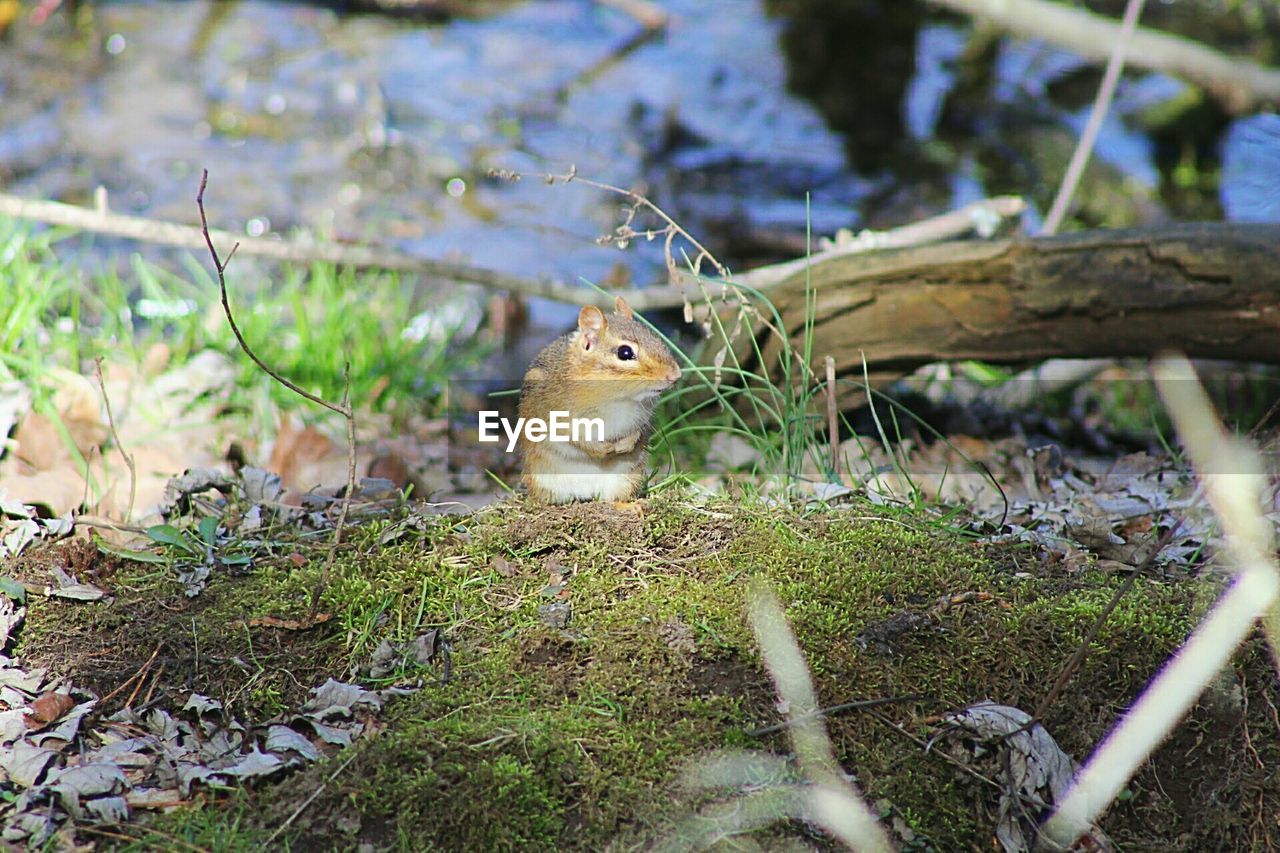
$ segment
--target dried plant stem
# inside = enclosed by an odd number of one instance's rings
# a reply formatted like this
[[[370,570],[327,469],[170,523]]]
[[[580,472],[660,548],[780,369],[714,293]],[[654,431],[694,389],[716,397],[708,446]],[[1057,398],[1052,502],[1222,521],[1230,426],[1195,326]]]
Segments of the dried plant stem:
[[[1086,657],[1089,649],[1098,634],[1122,599],[1133,587],[1137,579],[1148,571],[1156,559],[1169,545],[1181,527],[1182,522],[1178,521],[1158,537],[1152,537],[1154,542],[1150,552],[1138,566],[1130,573],[1116,590],[1111,599],[1094,620],[1050,689],[1037,707],[1031,718],[1019,731],[1025,731],[1044,720],[1045,716],[1057,700]]]
[[[342,416],[347,425],[348,479],[332,539],[321,574],[313,593],[308,621],[314,620],[318,612],[320,598],[327,585],[342,537],[350,503],[354,496],[356,456],[354,411],[350,401],[350,363],[344,364],[344,389],[341,403],[335,404],[305,390],[281,375],[264,362],[250,347],[235,320],[230,305],[224,270],[239,246],[238,242],[233,245],[224,262],[220,257],[211,238],[203,200],[208,178],[208,170],[204,169],[196,200],[201,222],[201,232],[214,264],[220,289],[221,304],[230,327],[240,347],[255,364],[275,381],[302,397]]]
[[[159,846],[154,841],[150,841],[146,838],[113,831],[89,824],[80,824],[75,827],[77,833],[84,832],[125,842],[127,846],[144,845],[156,850]],[[194,853],[211,853],[210,849],[194,845],[175,835],[161,831],[153,826],[149,826],[141,829],[149,835],[156,835],[162,837],[169,846],[169,850],[185,850]],[[179,800],[162,805],[190,805],[189,801]]]
[[[1226,550],[1237,570],[1234,580],[1167,665],[1163,667],[1086,763],[1042,831],[1050,841],[1067,847],[1079,838],[1180,720],[1253,629],[1256,619],[1263,618],[1274,655],[1276,602],[1280,595],[1280,569],[1274,564],[1273,531],[1261,512],[1259,499],[1266,484],[1259,459],[1247,446],[1225,434],[1189,362],[1180,356],[1161,359],[1154,367],[1155,380],[1226,537]]]
[[[99,708],[105,707],[106,703],[120,693],[125,688],[136,680],[144,679],[163,646],[163,640],[157,646],[147,661],[131,676],[107,694],[99,699],[97,704]],[[136,695],[136,687],[133,694]],[[133,695],[129,700],[132,701]]]
[[[1067,210],[1092,151],[1103,122],[1108,111],[1123,67],[1126,53],[1135,30],[1145,0],[1127,0],[1124,15],[1107,63],[1090,115],[1072,156],[1060,187],[1045,221],[1042,233],[1049,236],[1055,233],[1065,217]]]
[[[757,580],[748,588],[748,613],[751,626],[779,696],[789,709],[790,734],[798,765],[809,783],[806,793],[809,811],[820,824],[852,849],[874,853],[894,850],[883,829],[859,792],[843,776],[820,718],[816,694],[797,640],[787,624],[781,604],[768,585]]]
[[[321,261],[345,266],[402,271],[453,282],[572,303],[590,296],[590,291],[582,287],[546,278],[528,279],[470,265],[417,257],[386,248],[292,239],[238,236],[226,231],[193,226],[112,212],[102,205],[90,208],[50,201],[28,199],[0,192],[0,214],[152,243],[192,249],[204,248],[209,234],[222,243],[236,241],[242,252],[279,261],[306,263]]]
[[[668,273],[669,291],[678,295],[680,301],[673,304],[683,304],[686,322],[692,322],[694,315],[693,305],[685,289],[686,275],[680,271],[673,250],[674,239],[679,236],[694,249],[694,258],[686,260],[705,306],[707,322],[722,323],[716,311],[716,300],[725,305],[734,300],[742,316],[748,317],[755,325],[768,331],[784,342],[788,339],[781,329],[745,295],[756,286],[748,281],[751,275],[732,277],[727,266],[660,207],[639,192],[578,176],[575,166],[563,175],[547,174],[536,175],[550,184],[575,182],[622,196],[631,202],[625,220],[607,239],[625,243],[638,238],[664,237],[664,256]],[[665,224],[660,229],[636,230],[631,224],[640,208],[650,211]],[[818,383],[817,374],[798,348],[791,344],[788,353],[810,381]],[[665,304],[665,300],[644,299],[650,291],[640,291],[638,300],[630,304],[637,309]],[[732,341],[733,335],[721,325],[719,329],[727,349]],[[704,263],[711,264],[717,278],[708,278],[701,271]],[[720,294],[714,297],[707,287],[708,283],[720,285]],[[519,173],[503,172],[497,176],[513,179],[522,177]],[[789,263],[807,265],[811,259],[803,258]]]
[[[876,699],[852,701],[819,709],[810,713],[792,717],[783,722],[742,732],[749,737],[760,737],[786,730],[800,723],[807,723],[814,719],[824,719],[832,715],[851,710],[868,710],[887,705],[911,702],[926,701],[930,698],[923,695],[906,695],[908,696],[885,697]]]
[[[830,463],[832,471],[839,475],[839,450],[838,414],[835,359],[828,355],[825,359],[825,371],[826,381],[825,385],[828,426],[828,435],[831,457]]]
[[[682,306],[688,300],[679,288],[636,288],[606,293],[544,277],[529,279],[479,267],[412,256],[388,248],[286,239],[239,237],[229,232],[110,212],[102,198],[94,209],[0,193],[0,214],[158,244],[195,249],[207,247],[205,232],[221,243],[236,242],[241,252],[280,261],[304,263],[326,262],[344,266],[401,271],[452,282],[579,305],[593,303],[603,307],[611,306],[616,292],[622,294],[636,311]],[[998,196],[943,215],[942,231],[928,220],[873,234],[873,248],[902,248],[947,237],[950,229],[963,219],[970,229],[973,218],[980,210],[1003,217],[1015,215],[1024,207],[1020,199]],[[739,282],[765,292],[807,264],[868,250],[857,238],[852,245],[839,245],[809,257],[760,268],[738,275]],[[578,181],[639,199],[637,193],[571,176]],[[673,230],[667,237],[668,249],[677,233]],[[516,173],[498,173],[515,179]],[[656,214],[670,221],[660,210]]]
[[[1198,42],[1166,32],[1140,27],[1133,38],[1131,60],[1134,65],[1184,78],[1206,89],[1230,112],[1237,115],[1252,111],[1260,103],[1280,99],[1280,69],[1265,66],[1245,58],[1230,56]],[[935,4],[981,18],[1024,38],[1041,39],[1092,60],[1107,59],[1118,27],[1113,18],[1090,12],[1079,4],[1041,0],[932,0]]]
[[[294,822],[328,786],[332,782],[352,763],[358,753],[353,748],[348,747],[351,751],[350,755],[301,803],[294,810],[285,821],[276,828],[266,841],[266,846],[270,846],[272,842]]]
[[[103,397],[111,436],[128,469],[130,477],[129,499],[123,521],[127,522],[132,516],[136,500],[137,476],[135,462],[133,456],[127,452],[119,436],[114,419],[110,399],[106,389],[102,368],[103,358],[100,356],[95,359],[95,367],[96,375]]]
[[[647,30],[660,30],[665,28],[669,20],[669,15],[662,7],[650,0],[596,0],[601,5],[611,7],[631,17]]]

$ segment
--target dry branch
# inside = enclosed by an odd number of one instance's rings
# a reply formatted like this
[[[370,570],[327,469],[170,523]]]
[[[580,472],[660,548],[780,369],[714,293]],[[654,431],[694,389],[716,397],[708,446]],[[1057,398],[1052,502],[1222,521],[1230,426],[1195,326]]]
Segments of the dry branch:
[[[590,304],[611,308],[615,294],[622,295],[635,310],[641,311],[682,306],[688,298],[683,290],[669,286],[604,292],[551,279],[529,279],[474,266],[421,258],[386,248],[309,240],[243,237],[218,229],[208,229],[209,237],[222,245],[237,244],[239,252],[283,261],[300,263],[327,262],[343,266],[392,270],[577,305]],[[799,260],[763,267],[738,277],[740,283],[764,291],[811,262],[883,248],[915,245],[976,229],[982,231],[998,226],[1001,219],[1019,215],[1026,205],[1017,197],[1003,196],[976,202],[954,211],[887,231],[864,231],[851,241]],[[0,214],[107,235],[197,250],[207,250],[205,232],[199,227],[110,212],[102,198],[94,209],[50,201],[30,200],[0,192]],[[566,183],[570,178],[590,187],[608,190],[654,209],[668,224],[672,236],[682,235],[704,255],[711,255],[658,208],[636,193],[574,176],[542,176]]]
[[[284,261],[307,263],[320,261],[345,266],[403,271],[454,282],[573,303],[591,299],[592,292],[587,288],[549,279],[530,279],[469,265],[415,257],[392,249],[328,242],[240,236],[218,229],[209,229],[210,237],[221,245],[239,243],[239,252]],[[206,249],[205,233],[198,227],[111,212],[103,207],[94,209],[45,200],[31,200],[0,192],[0,214],[79,229],[89,232],[196,250]],[[612,305],[611,295],[607,299],[600,297],[600,305]]]
[[[1123,68],[1126,54],[1145,0],[1127,0],[1126,6],[1118,35],[1114,43],[1087,122],[1070,160],[1060,186],[1045,220],[1041,233],[1051,235],[1055,233],[1066,216],[1069,205],[1084,171],[1109,108]]]
[[[770,295],[792,340],[803,339],[806,317],[806,280],[816,294],[810,352],[835,357],[840,375],[861,375],[863,360],[877,379],[889,378],[934,361],[971,359],[1004,364],[1034,363],[1048,358],[1147,357],[1174,346],[1194,357],[1280,363],[1280,225],[1197,223],[1147,229],[1084,232],[1052,237],[954,242],[873,254],[817,256],[771,288]],[[778,362],[779,342],[771,332],[757,328],[756,339],[770,368]],[[759,370],[750,339],[745,335],[734,345],[744,368]]]
[[[319,581],[313,590],[307,622],[312,623],[316,620],[321,596],[327,587],[328,581],[344,531],[350,505],[355,491],[356,449],[354,408],[350,400],[350,362],[344,364],[344,389],[340,403],[335,404],[303,389],[279,373],[263,361],[249,345],[235,320],[229,301],[225,272],[227,266],[241,244],[236,241],[224,259],[220,257],[215,247],[208,224],[204,204],[204,195],[208,180],[208,169],[202,171],[196,203],[201,223],[200,235],[212,258],[219,286],[221,304],[224,314],[241,350],[253,361],[255,365],[279,384],[302,397],[342,416],[346,425],[348,458],[348,477],[330,545]]]
[[[1178,76],[1206,89],[1232,114],[1249,112],[1261,103],[1280,101],[1280,69],[1270,68],[1249,60],[1229,56],[1190,39],[1146,28],[1138,28],[1130,42],[1127,59],[1129,64]],[[982,18],[1018,36],[1044,40],[1096,61],[1107,60],[1119,36],[1120,25],[1110,18],[1048,0],[932,0],[937,4],[959,12]]]

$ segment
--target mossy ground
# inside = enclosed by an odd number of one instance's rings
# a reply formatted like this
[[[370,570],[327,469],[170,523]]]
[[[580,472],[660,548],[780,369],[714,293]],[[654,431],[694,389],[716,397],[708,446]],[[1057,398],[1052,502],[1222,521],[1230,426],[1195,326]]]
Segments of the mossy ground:
[[[667,829],[698,800],[676,784],[682,769],[719,747],[788,753],[786,734],[753,737],[749,730],[780,721],[771,685],[745,620],[746,580],[763,575],[779,590],[825,706],[878,697],[926,697],[830,717],[826,725],[844,768],[914,833],[913,849],[991,849],[998,795],[916,741],[937,735],[936,715],[986,698],[1033,711],[1121,580],[1101,573],[1067,574],[1028,551],[988,549],[923,524],[856,509],[805,514],[718,500],[699,504],[670,491],[650,499],[641,518],[602,504],[547,508],[511,501],[466,518],[429,518],[387,545],[389,526],[357,530],[335,566],[320,609],[334,618],[306,632],[252,625],[253,618],[304,616],[322,559],[300,568],[287,558],[219,579],[190,601],[167,575],[124,565],[106,579],[116,596],[110,605],[33,601],[21,653],[105,694],[134,673],[157,647],[165,667],[154,697],[179,701],[192,689],[224,699],[241,718],[262,719],[296,703],[327,676],[348,677],[383,637],[399,641],[439,627],[452,645],[452,678],[441,685],[439,668],[404,672],[424,689],[392,702],[354,749],[269,786],[218,796],[129,828],[139,848],[172,848],[180,841],[210,849],[258,849],[309,799],[273,842],[294,849],[576,849],[633,848]],[[1274,677],[1260,641],[1250,641],[1217,687],[1134,781],[1102,826],[1128,849],[1244,849],[1264,845],[1275,835],[1280,784],[1268,771],[1280,758],[1274,727]],[[1108,618],[1081,670],[1047,713],[1046,726],[1068,752],[1082,760],[1202,614],[1216,590],[1211,581],[1141,579]],[[829,846],[802,826],[784,825],[766,846],[792,841]],[[567,602],[572,613],[566,627],[551,627],[540,613],[553,601]]]

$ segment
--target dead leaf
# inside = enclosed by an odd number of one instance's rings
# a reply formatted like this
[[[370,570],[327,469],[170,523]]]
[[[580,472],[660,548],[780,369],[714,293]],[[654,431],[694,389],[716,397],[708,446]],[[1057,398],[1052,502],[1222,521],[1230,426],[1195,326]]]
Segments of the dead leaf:
[[[68,694],[50,691],[43,694],[33,701],[27,708],[26,721],[28,728],[34,730],[43,728],[56,721],[77,704]]]
[[[516,573],[516,567],[504,557],[500,555],[494,557],[491,563],[491,568],[503,578],[512,578]]]
[[[340,451],[328,437],[313,427],[297,428],[286,415],[277,434],[271,455],[266,468],[279,474],[282,484],[290,491],[306,490],[318,484],[333,484],[346,482],[346,451]],[[341,472],[332,469],[335,463],[341,463]],[[322,468],[326,472],[320,475],[316,470]]]
[[[21,787],[31,787],[35,785],[48,767],[59,755],[58,751],[34,745],[24,740],[19,740],[0,752],[0,767],[12,782]]]
[[[999,777],[1002,790],[996,836],[1006,853],[1018,853],[1032,849],[1036,842],[1041,812],[1064,796],[1076,772],[1075,762],[1057,744],[1051,735],[1027,713],[1015,707],[984,701],[945,715],[944,719],[979,743],[982,753],[974,752],[975,760],[982,755],[995,766],[987,770]],[[1098,829],[1096,837],[1105,838]]]
[[[24,462],[36,471],[49,471],[70,463],[73,458],[66,448],[61,435],[49,417],[37,412],[30,412],[20,423],[14,433],[15,457]]]
[[[381,710],[382,700],[378,694],[353,684],[343,683],[331,678],[322,685],[312,690],[312,698],[302,706],[302,713],[314,719],[323,721],[335,717],[351,718],[356,710]]]
[[[268,730],[264,746],[267,751],[272,753],[287,752],[295,752],[306,761],[316,761],[321,757],[321,753],[310,740],[298,732],[284,725],[273,725]]]

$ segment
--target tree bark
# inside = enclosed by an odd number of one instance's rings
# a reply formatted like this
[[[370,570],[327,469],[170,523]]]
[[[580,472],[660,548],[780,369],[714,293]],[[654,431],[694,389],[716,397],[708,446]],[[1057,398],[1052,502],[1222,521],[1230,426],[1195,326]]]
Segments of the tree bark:
[[[929,362],[971,359],[1003,364],[1031,363],[1050,358],[1149,357],[1163,350],[1178,350],[1190,356],[1280,364],[1280,225],[1197,223],[1150,229],[1093,231],[1051,237],[943,243],[903,250],[835,256],[794,272],[768,289],[794,347],[802,347],[806,322],[806,285],[813,289],[811,354],[815,360],[833,355],[840,374],[862,376],[863,360],[876,379],[893,378]],[[781,341],[773,331],[758,325],[754,336],[770,375],[777,380]],[[734,349],[743,368],[761,371],[752,341],[743,336]]]

